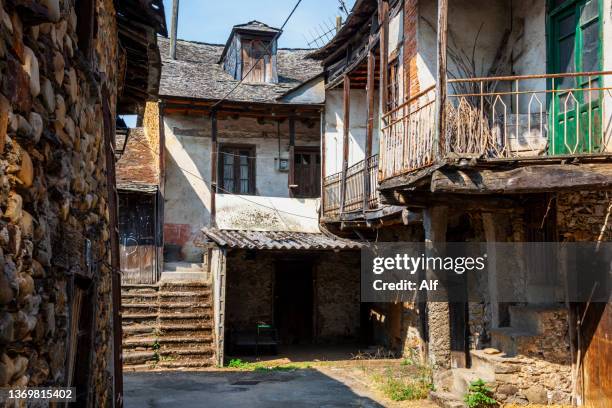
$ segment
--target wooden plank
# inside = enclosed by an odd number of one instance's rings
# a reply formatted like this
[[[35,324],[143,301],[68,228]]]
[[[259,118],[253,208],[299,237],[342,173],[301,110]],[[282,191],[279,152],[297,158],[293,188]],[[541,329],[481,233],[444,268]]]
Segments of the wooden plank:
[[[601,164],[583,164],[579,165],[537,165],[502,171],[470,169],[461,170],[443,169],[435,171],[432,175],[431,184],[431,191],[435,193],[488,194],[495,193],[508,194],[540,192],[549,192],[565,190],[575,190],[608,188],[612,187],[612,166]]]
[[[586,406],[597,408],[607,408],[612,398],[612,377],[610,373],[612,369],[612,343],[610,340],[610,333],[612,333],[612,304],[593,303],[589,306],[589,310],[586,317],[585,329],[583,335],[588,338],[583,340],[587,348],[584,357],[584,401]]]
[[[350,113],[350,77],[347,75],[344,76],[343,105],[343,163],[341,187],[341,193],[340,214],[344,211],[345,200],[346,196],[346,178],[348,166],[349,150]]]
[[[296,187],[295,182],[295,119],[292,115],[289,118],[289,165],[288,186],[290,190],[290,195],[293,195],[293,189]]]
[[[382,81],[381,85],[382,99],[382,114],[386,113],[389,98],[388,93],[388,46],[389,16],[389,5],[388,0],[383,0],[379,3],[380,35],[380,60],[381,62],[380,73]]]
[[[436,89],[436,116],[438,126],[436,136],[436,155],[438,159],[444,154],[445,137],[446,133],[446,109],[445,109],[447,97],[447,31],[448,27],[447,22],[448,4],[448,0],[438,0],[437,45],[437,58]]]
[[[211,185],[211,201],[210,212],[211,226],[216,226],[216,203],[217,181],[218,157],[217,134],[218,131],[217,126],[217,115],[215,110],[211,114]]]

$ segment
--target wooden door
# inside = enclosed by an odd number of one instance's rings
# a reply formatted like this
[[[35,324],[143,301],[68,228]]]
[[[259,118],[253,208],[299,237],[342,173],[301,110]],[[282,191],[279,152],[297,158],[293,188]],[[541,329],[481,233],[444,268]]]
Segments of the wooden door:
[[[156,283],[158,279],[156,259],[157,255],[156,234],[156,219],[155,206],[156,196],[152,194],[143,194],[121,193],[119,199],[119,224],[120,246],[120,262],[122,274],[122,284],[151,284]]]
[[[584,376],[584,405],[589,407],[598,408],[607,408],[612,406],[612,305],[609,303],[593,303],[589,306],[588,313],[585,319],[586,323],[583,331],[585,352],[583,372]]]
[[[555,91],[551,99],[551,112],[552,128],[550,145],[553,154],[568,154],[591,153],[600,151],[601,143],[602,93],[598,90],[589,90],[599,88],[602,84],[602,78],[597,75],[580,75],[554,78],[550,80],[550,87]],[[554,0],[549,18],[549,44],[550,64],[549,71],[554,74],[595,72],[601,70],[601,37],[602,33],[601,22],[601,0],[572,0],[566,1]]]
[[[297,198],[315,198],[320,196],[320,182],[321,174],[320,170],[321,166],[319,148],[300,148],[296,147],[294,154],[294,182],[297,187],[293,189],[293,196]]]

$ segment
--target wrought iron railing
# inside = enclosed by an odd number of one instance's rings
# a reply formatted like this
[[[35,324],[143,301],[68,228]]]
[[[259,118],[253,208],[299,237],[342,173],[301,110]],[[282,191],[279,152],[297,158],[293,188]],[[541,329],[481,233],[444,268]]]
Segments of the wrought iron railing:
[[[413,97],[402,105],[384,115],[380,151],[380,180],[412,172],[428,166],[452,153],[473,155],[483,159],[532,158],[555,156],[597,155],[610,153],[612,86],[612,72],[587,72],[578,73],[457,79],[449,80],[448,101],[446,105],[446,133],[437,139],[434,87],[429,88]]]
[[[342,213],[354,213],[366,210],[373,209],[378,207],[378,193],[377,189],[378,177],[378,154],[358,162],[347,168],[346,175],[343,180],[343,171],[326,177],[323,181],[323,217],[330,219],[338,219]]]

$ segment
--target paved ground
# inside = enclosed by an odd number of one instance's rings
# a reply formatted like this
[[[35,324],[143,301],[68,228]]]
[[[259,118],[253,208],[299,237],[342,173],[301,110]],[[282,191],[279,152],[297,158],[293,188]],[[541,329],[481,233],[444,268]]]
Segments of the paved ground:
[[[360,396],[344,384],[314,369],[303,369],[287,372],[194,372],[128,373],[124,374],[125,408],[155,408],[159,407],[188,408],[202,407],[253,408],[286,408],[319,407],[331,408],[350,407],[379,408],[384,406],[365,396]]]
[[[430,401],[392,402],[370,388],[361,379],[363,372],[356,376],[354,370],[340,367],[319,367],[285,371],[235,371],[221,370],[206,372],[164,372],[124,373],[125,408],[156,408],[160,407],[183,408],[209,407],[238,408],[302,408],[309,407],[338,408],[352,407],[375,408],[389,407],[394,408],[427,408],[436,407]]]

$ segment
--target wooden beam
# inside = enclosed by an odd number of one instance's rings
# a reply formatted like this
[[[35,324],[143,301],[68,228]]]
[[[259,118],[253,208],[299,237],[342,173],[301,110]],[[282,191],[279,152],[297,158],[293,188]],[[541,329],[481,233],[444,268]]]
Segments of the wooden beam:
[[[436,119],[438,125],[436,131],[436,156],[439,160],[444,154],[446,130],[446,109],[445,109],[447,97],[447,50],[448,10],[448,0],[438,0],[437,44],[437,61],[436,84]]]
[[[217,135],[218,131],[217,126],[217,115],[215,111],[213,111],[210,116],[211,120],[211,190],[211,195],[210,218],[211,226],[216,227],[216,202],[217,184],[218,156]]]
[[[296,188],[294,176],[295,162],[295,119],[292,115],[289,118],[289,167],[288,184],[290,196],[293,196],[293,189]]]
[[[343,101],[343,165],[342,169],[341,192],[340,215],[344,212],[346,189],[346,178],[348,166],[349,152],[349,142],[350,120],[350,87],[351,82],[349,76],[345,74],[344,78]]]
[[[469,169],[459,170],[448,169],[435,171],[432,175],[431,184],[431,191],[435,193],[486,194],[511,194],[560,191],[565,190],[603,189],[612,187],[612,166],[604,164],[581,164],[579,165],[536,165],[508,170]]]
[[[380,62],[381,60],[380,74],[382,81],[381,85],[382,99],[382,113],[386,113],[388,104],[388,49],[389,37],[388,39],[389,23],[389,5],[388,0],[379,0],[379,22],[381,27],[380,30]]]
[[[364,186],[363,209],[364,212],[369,209],[369,198],[372,186],[370,185],[369,168],[369,159],[372,155],[373,134],[374,128],[374,111],[375,107],[374,103],[375,89],[375,72],[376,64],[375,53],[371,49],[368,54],[366,95],[367,99],[367,123],[366,132],[365,155],[365,167]]]

